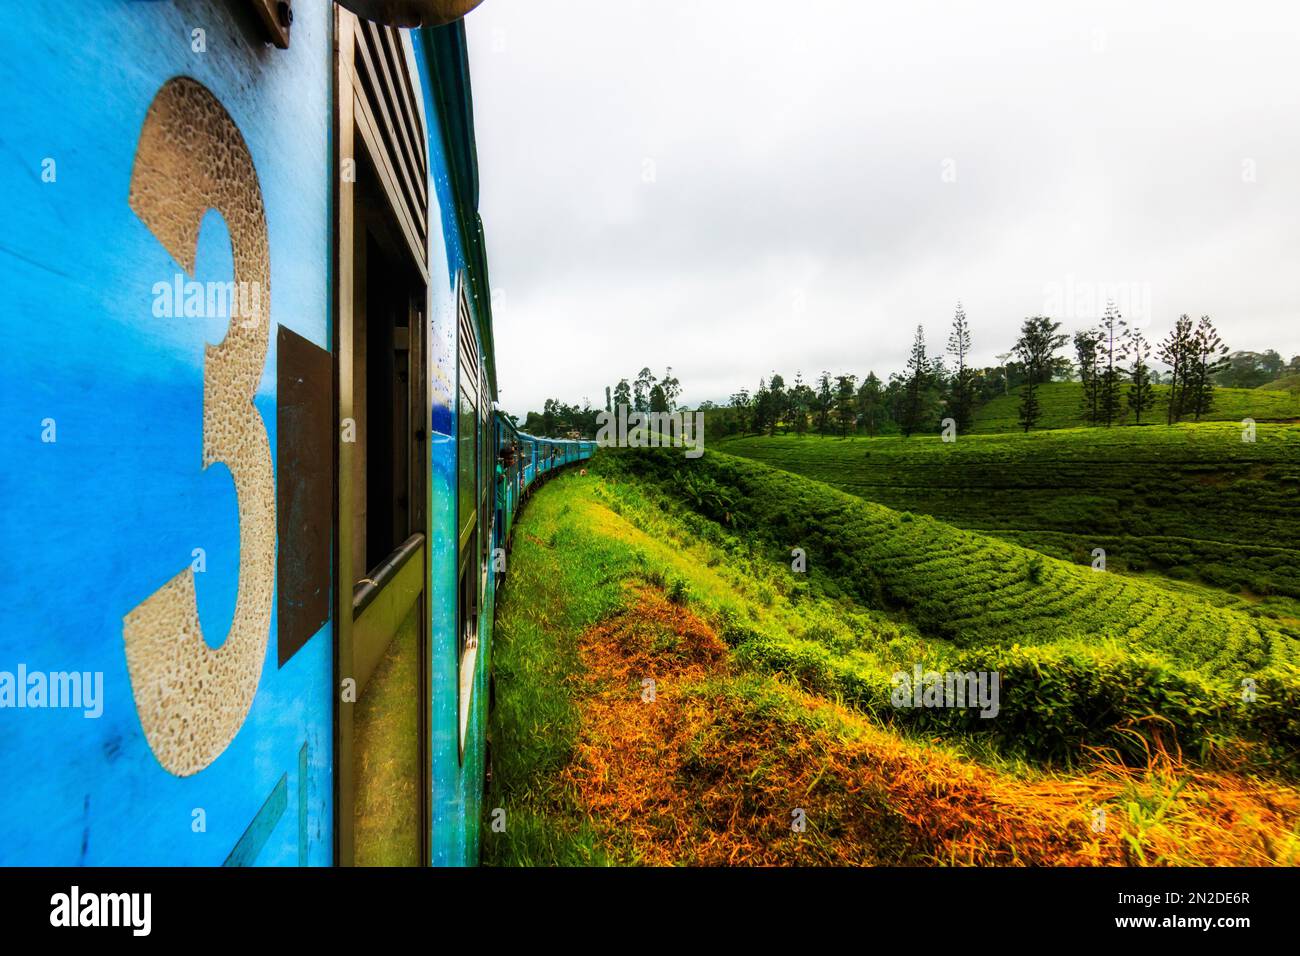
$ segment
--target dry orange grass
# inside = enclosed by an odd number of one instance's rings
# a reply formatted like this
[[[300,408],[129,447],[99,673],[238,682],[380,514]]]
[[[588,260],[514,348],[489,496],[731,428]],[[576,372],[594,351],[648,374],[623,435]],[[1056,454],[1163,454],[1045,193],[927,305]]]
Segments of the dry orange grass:
[[[1242,777],[1191,771],[1170,754],[1154,754],[1147,768],[1137,771],[1099,757],[1092,773],[1071,777],[1038,775],[1031,780],[997,772],[947,751],[897,736],[855,713],[768,678],[732,674],[726,646],[706,623],[653,588],[632,592],[627,609],[583,635],[582,734],[574,760],[564,773],[584,810],[610,839],[627,844],[634,858],[653,864],[744,865],[818,864],[1117,865],[1176,863],[1255,865],[1295,862],[1300,793]],[[644,679],[655,681],[653,703],[642,701]],[[1093,832],[1098,807],[1105,808],[1105,829]],[[792,826],[798,809],[807,821],[802,832]]]

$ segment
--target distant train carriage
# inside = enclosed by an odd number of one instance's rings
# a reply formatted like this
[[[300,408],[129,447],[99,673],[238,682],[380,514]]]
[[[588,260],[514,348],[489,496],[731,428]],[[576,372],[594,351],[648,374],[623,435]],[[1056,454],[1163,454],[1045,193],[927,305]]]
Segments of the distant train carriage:
[[[493,611],[492,560],[537,469],[538,441],[501,426],[477,177],[463,15],[477,0],[361,1],[272,3],[259,0],[15,4],[0,37],[0,83],[7,105],[0,160],[8,190],[0,285],[5,292],[0,492],[5,510],[0,546],[8,557],[0,617],[0,864],[465,864],[477,861]],[[361,19],[350,10],[406,16],[419,7],[426,24],[413,30]]]

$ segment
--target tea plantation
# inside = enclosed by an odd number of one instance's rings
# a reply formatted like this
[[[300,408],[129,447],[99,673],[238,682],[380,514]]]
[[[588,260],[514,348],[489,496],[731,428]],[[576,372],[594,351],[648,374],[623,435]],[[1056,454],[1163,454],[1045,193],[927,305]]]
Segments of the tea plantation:
[[[716,448],[810,477],[891,508],[927,514],[963,528],[981,531],[1059,558],[1092,565],[1101,548],[1110,571],[1154,572],[1170,578],[1189,579],[1252,597],[1271,595],[1300,598],[1300,425],[1257,424],[1253,441],[1244,441],[1241,425],[1224,422],[1145,427],[1099,428],[959,436],[952,443],[930,436],[843,439],[808,436],[749,437],[718,442]]]

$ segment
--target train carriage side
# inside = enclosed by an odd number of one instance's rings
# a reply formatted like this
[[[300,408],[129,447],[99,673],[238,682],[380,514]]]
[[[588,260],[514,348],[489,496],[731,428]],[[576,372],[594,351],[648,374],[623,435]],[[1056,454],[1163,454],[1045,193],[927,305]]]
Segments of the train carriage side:
[[[64,7],[43,1],[16,5],[0,38],[0,88],[9,92],[5,140],[24,148],[1,151],[12,246],[0,259],[6,340],[0,413],[24,427],[0,435],[6,515],[0,545],[26,569],[0,583],[0,661],[82,679],[81,707],[5,712],[0,774],[25,783],[0,792],[0,864],[224,864],[474,863],[477,859],[492,612],[488,567],[493,531],[495,371],[463,24],[405,30],[365,22],[333,3],[298,3],[290,31],[260,20],[254,4],[186,0],[157,5],[87,0],[69,32]],[[36,47],[77,58],[77,71],[29,54]],[[113,44],[84,44],[86,36],[114,36]]]

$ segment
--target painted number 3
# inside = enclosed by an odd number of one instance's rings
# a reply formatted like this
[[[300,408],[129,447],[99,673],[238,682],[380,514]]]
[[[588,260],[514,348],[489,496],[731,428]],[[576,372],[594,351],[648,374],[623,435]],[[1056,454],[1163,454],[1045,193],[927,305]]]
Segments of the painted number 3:
[[[269,632],[275,573],[275,513],[274,480],[268,435],[252,400],[267,356],[269,320],[269,253],[264,209],[253,160],[235,123],[213,93],[193,79],[178,77],[164,84],[149,107],[139,139],[130,186],[129,205],[165,249],[192,277],[201,220],[210,208],[223,215],[231,237],[236,287],[257,283],[252,309],[231,319],[225,339],[205,351],[202,466],[223,462],[232,474],[237,495],[240,545],[236,607],[230,632],[215,650],[207,645],[200,626],[193,572],[188,566],[133,609],[123,620],[125,651],[135,701],[146,738],[161,765],[176,776],[190,776],[209,765],[228,747],[248,715],[261,674]]]

